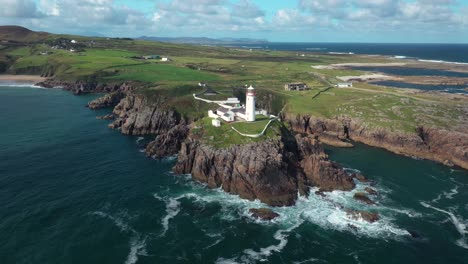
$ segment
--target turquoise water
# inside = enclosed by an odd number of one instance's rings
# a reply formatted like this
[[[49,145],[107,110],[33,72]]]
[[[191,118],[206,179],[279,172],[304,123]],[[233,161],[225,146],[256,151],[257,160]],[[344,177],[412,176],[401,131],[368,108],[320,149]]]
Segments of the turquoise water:
[[[252,220],[247,213],[249,208],[263,206],[259,203],[242,200],[217,190],[210,190],[190,180],[189,176],[179,176],[169,173],[174,161],[169,159],[157,161],[146,158],[140,149],[146,139],[124,136],[106,127],[106,122],[94,118],[109,111],[91,111],[83,106],[95,96],[76,97],[65,91],[40,89],[27,87],[0,87],[0,198],[0,263],[11,263],[260,263],[265,261],[269,263],[468,263],[468,172],[458,169],[453,169],[431,162],[397,156],[382,150],[359,145],[353,149],[327,149],[332,159],[340,162],[351,170],[359,170],[374,181],[374,186],[380,193],[377,206],[370,207],[353,202],[352,193],[334,192],[323,198],[312,195],[308,198],[301,198],[295,207],[275,209],[282,215],[275,223],[265,223]],[[382,221],[373,224],[350,220],[338,205],[350,208],[373,210],[381,213]],[[422,236],[417,239],[410,238],[407,229]],[[347,225],[357,225],[357,231]],[[366,187],[360,183],[358,189]]]
[[[395,81],[390,80],[386,81],[380,81],[372,82],[372,84],[383,86],[400,88],[404,88],[417,89],[431,91],[441,91],[449,93],[453,93],[468,94],[468,83],[463,85],[442,85],[444,84],[437,85],[419,84],[403,82],[404,81]]]

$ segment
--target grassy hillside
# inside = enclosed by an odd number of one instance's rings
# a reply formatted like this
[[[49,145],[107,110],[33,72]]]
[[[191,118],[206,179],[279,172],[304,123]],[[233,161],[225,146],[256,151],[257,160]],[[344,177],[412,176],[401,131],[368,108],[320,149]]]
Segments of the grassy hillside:
[[[143,85],[139,92],[151,97],[166,95],[171,105],[187,116],[202,117],[211,106],[201,102],[195,102],[192,97],[192,93],[198,93],[205,90],[197,86],[198,82],[207,82],[209,86],[226,96],[234,95],[243,98],[244,84],[252,84],[257,88],[258,105],[276,114],[283,109],[290,113],[307,114],[327,118],[348,117],[358,119],[372,127],[412,133],[417,126],[421,125],[459,130],[463,131],[468,128],[467,113],[468,102],[466,98],[459,97],[455,99],[437,94],[423,93],[415,93],[410,90],[385,88],[362,83],[356,84],[354,88],[338,89],[329,87],[338,82],[336,76],[359,75],[363,72],[347,70],[315,69],[311,66],[337,63],[362,62],[390,62],[387,58],[352,55],[335,55],[312,53],[299,54],[292,52],[253,50],[173,44],[126,39],[93,38],[33,32],[23,28],[11,27],[0,27],[0,71],[16,74],[41,74],[63,80],[93,79],[102,82],[140,81]],[[284,91],[283,85],[290,82],[306,82],[313,90],[303,92]],[[137,57],[144,55],[157,55],[171,57],[171,62],[162,62],[158,60],[145,60]],[[73,38],[78,43],[70,43]]]

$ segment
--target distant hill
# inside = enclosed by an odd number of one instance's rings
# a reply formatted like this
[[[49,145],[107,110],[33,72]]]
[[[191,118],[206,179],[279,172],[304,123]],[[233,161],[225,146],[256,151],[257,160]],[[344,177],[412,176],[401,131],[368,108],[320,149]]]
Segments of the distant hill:
[[[36,32],[20,26],[12,26],[8,25],[6,26],[0,26],[0,40],[3,41],[26,42],[35,42],[43,40],[47,38],[51,34],[44,32]]]
[[[238,38],[223,38],[217,39],[213,38],[199,37],[153,37],[143,36],[138,38],[138,39],[150,41],[156,41],[173,43],[188,44],[214,45],[224,45],[237,44],[235,45],[244,44],[266,44],[270,42],[268,40],[260,39]]]

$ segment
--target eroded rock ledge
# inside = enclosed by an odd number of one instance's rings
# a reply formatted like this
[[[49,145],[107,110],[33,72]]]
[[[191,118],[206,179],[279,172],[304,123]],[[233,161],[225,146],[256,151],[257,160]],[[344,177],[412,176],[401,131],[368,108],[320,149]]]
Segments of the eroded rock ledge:
[[[262,142],[230,147],[221,149],[217,149],[190,138],[183,142],[178,157],[178,161],[174,168],[174,172],[180,174],[190,173],[194,179],[207,184],[211,188],[220,188],[229,193],[236,194],[243,198],[251,200],[257,199],[272,206],[284,206],[293,205],[297,199],[299,194],[308,195],[309,186],[317,186],[328,191],[337,190],[352,190],[355,186],[352,176],[346,174],[341,166],[329,160],[319,143],[313,139],[299,135],[295,137],[285,129],[280,139],[269,139]]]
[[[290,125],[294,131],[302,133],[307,133],[315,136],[329,138],[331,137],[337,140],[342,140],[349,139],[369,145],[386,149],[397,154],[421,158],[436,161],[451,166],[456,165],[468,170],[468,131],[449,131],[440,129],[421,127],[415,128],[415,133],[410,134],[398,133],[380,129],[371,129],[366,126],[357,120],[336,120],[316,118],[310,116],[300,115],[285,115],[284,118]]]

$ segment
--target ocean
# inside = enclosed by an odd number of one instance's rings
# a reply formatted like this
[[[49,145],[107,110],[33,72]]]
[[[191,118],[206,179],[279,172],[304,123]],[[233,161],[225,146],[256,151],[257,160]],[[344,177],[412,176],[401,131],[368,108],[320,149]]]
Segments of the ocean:
[[[149,138],[126,136],[107,128],[107,121],[97,120],[96,116],[106,114],[112,110],[91,111],[84,106],[97,95],[74,96],[70,93],[59,89],[43,89],[28,86],[14,87],[0,87],[0,219],[0,261],[6,264],[37,263],[110,263],[114,264],[175,263],[445,263],[468,263],[468,172],[457,168],[449,168],[433,162],[394,155],[384,150],[358,144],[354,149],[326,148],[331,159],[341,163],[351,171],[358,170],[374,181],[372,185],[379,193],[376,206],[363,205],[353,200],[353,192],[333,192],[323,198],[314,194],[308,197],[301,197],[295,206],[274,209],[282,216],[271,223],[254,220],[248,214],[248,209],[266,206],[257,201],[246,201],[218,190],[211,190],[191,180],[189,175],[175,175],[170,172],[175,159],[154,160],[145,157],[141,147]],[[349,208],[370,210],[380,213],[382,220],[373,224],[348,219],[340,205]],[[359,184],[357,190],[362,190],[367,185]],[[410,232],[419,236],[413,239]]]
[[[312,43],[285,43],[273,42],[266,44],[238,45],[238,47],[257,49],[282,50],[293,51],[311,52],[332,53],[379,55],[383,55],[395,57],[421,60],[426,61],[452,62],[459,63],[468,63],[468,44],[403,44],[391,43],[387,44],[383,43]]]

